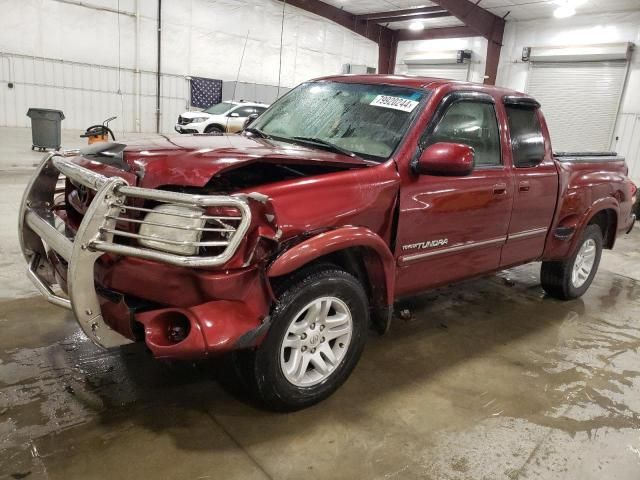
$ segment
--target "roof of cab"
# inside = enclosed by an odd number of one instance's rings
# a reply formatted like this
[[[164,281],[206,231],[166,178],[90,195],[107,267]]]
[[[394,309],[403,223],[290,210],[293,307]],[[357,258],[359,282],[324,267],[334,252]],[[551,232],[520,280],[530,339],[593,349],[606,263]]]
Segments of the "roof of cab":
[[[526,94],[518,91],[490,85],[432,77],[426,77],[407,75],[396,75],[374,74],[363,75],[350,74],[344,75],[328,76],[314,79],[313,81],[331,81],[347,83],[384,84],[401,86],[420,89],[433,90],[448,85],[455,85],[472,87],[477,91],[483,91],[504,96],[515,96],[520,97],[533,98]]]

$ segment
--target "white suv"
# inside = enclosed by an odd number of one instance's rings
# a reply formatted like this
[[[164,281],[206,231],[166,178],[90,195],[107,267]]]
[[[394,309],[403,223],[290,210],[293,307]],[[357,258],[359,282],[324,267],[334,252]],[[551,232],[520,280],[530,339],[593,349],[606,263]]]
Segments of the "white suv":
[[[179,116],[177,124],[175,126],[175,130],[180,133],[234,133],[242,129],[247,118],[252,114],[262,114],[268,107],[268,105],[256,103],[242,102],[222,102],[202,111],[192,111],[186,112]]]

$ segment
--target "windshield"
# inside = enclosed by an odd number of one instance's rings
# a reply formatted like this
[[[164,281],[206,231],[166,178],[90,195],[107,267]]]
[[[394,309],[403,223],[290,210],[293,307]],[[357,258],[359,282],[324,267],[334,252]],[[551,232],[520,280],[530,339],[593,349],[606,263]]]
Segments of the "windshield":
[[[278,101],[250,126],[277,140],[312,144],[318,146],[334,145],[339,150],[346,150],[362,157],[380,161],[389,158],[403,137],[426,92],[397,86],[356,84],[332,82],[315,82],[300,85]]]
[[[214,114],[212,115],[222,114],[226,113],[228,111],[235,106],[235,105],[229,102],[224,102],[212,106],[204,110],[205,113]]]

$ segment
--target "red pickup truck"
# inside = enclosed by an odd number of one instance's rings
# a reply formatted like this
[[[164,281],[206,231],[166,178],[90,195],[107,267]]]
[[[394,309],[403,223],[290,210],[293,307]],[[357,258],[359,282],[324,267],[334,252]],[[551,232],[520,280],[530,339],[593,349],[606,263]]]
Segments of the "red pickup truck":
[[[603,248],[612,248],[618,235],[633,228],[636,187],[628,178],[625,161],[614,154],[554,154],[540,106],[532,97],[505,89],[440,79],[396,76],[338,76],[306,82],[280,99],[239,135],[160,137],[140,142],[95,144],[82,151],[54,152],[45,157],[25,192],[20,219],[20,236],[30,278],[50,302],[72,309],[85,334],[103,348],[143,341],[157,358],[192,359],[230,352],[257,397],[272,409],[289,410],[306,407],[330,395],[350,374],[360,357],[370,326],[383,334],[388,328],[396,298],[533,261],[541,261],[541,285],[550,296],[568,300],[582,295],[595,277]]]

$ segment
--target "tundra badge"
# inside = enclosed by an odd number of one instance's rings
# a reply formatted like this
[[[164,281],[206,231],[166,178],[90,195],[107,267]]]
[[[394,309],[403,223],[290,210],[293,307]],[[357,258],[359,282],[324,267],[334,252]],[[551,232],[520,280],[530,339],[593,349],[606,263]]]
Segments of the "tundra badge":
[[[421,249],[419,250],[436,247],[448,245],[448,238],[438,239],[411,244],[403,245],[402,248],[404,250]]]

